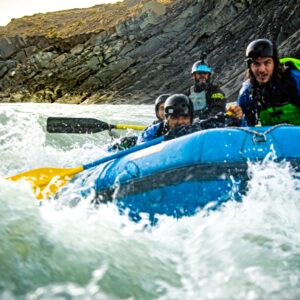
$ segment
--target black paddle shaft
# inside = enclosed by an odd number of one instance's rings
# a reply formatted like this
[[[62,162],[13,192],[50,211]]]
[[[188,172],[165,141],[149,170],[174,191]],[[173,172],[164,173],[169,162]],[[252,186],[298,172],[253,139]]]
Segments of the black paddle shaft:
[[[47,131],[50,133],[75,133],[79,134],[90,133],[95,133],[110,129],[114,127],[114,126],[102,121],[96,119],[90,118],[76,118],[54,117],[49,117],[47,120]]]

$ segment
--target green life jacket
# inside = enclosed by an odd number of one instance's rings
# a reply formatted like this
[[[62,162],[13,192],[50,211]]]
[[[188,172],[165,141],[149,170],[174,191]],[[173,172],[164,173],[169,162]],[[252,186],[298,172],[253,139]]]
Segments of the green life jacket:
[[[260,112],[259,117],[262,125],[265,126],[271,125],[269,126],[276,125],[282,123],[287,123],[295,125],[300,125],[300,107],[296,106],[292,104],[287,104],[277,107],[271,107],[267,109]],[[293,65],[296,69],[300,70],[300,60],[298,59],[286,57],[287,58],[282,58],[280,59],[280,63],[288,64]]]
[[[287,63],[294,66],[296,69],[300,71],[300,60],[295,58],[286,57],[284,58],[279,59],[279,60],[281,64],[285,64]]]
[[[300,107],[298,107],[292,104],[288,104],[278,107],[272,107],[267,109],[260,112],[259,116],[262,126],[271,126],[276,125],[282,123],[287,123],[295,125],[300,125]]]

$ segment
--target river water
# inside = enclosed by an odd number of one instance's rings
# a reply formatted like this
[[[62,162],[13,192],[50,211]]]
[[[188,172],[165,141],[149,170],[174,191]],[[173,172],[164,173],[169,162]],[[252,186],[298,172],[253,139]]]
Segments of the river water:
[[[245,299],[249,300],[262,299],[300,299],[300,178],[288,166],[267,161],[260,165],[249,165],[249,171],[252,175],[247,193],[240,204],[231,200],[219,210],[214,212],[200,211],[197,215],[176,220],[170,217],[161,216],[156,226],[148,226],[147,215],[138,223],[134,223],[125,215],[120,215],[114,203],[102,205],[97,209],[90,208],[86,200],[76,206],[62,205],[59,200],[38,202],[27,184],[6,181],[4,177],[39,167],[77,167],[107,155],[105,150],[112,138],[105,132],[90,135],[48,134],[45,128],[47,116],[93,117],[114,124],[119,123],[148,125],[154,118],[153,106],[107,105],[89,106],[34,104],[0,104],[0,299],[154,299]],[[119,134],[131,134],[122,130]]]

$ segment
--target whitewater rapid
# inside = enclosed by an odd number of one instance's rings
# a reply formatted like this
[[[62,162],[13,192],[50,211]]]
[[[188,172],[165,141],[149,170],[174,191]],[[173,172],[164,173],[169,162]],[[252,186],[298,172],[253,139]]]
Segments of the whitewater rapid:
[[[28,184],[24,182],[18,183],[7,181],[4,177],[39,167],[72,167],[88,163],[107,155],[106,149],[113,139],[106,132],[90,135],[52,134],[46,133],[46,117],[53,116],[91,117],[114,124],[119,123],[148,125],[154,118],[153,106],[130,106],[95,105],[90,106],[36,104],[0,104],[0,277],[0,299],[205,299],[279,299],[300,299],[300,176],[285,163],[277,164],[269,160],[257,165],[248,165],[251,176],[247,193],[240,202],[229,201],[216,211],[201,210],[196,216],[177,219],[160,215],[156,226],[150,226],[146,215],[139,223],[132,222],[126,215],[121,215],[113,203],[102,205],[96,210],[86,198],[75,206],[66,205],[68,199],[37,202]],[[120,136],[131,132],[119,131]],[[73,199],[76,195],[70,193],[69,198]]]

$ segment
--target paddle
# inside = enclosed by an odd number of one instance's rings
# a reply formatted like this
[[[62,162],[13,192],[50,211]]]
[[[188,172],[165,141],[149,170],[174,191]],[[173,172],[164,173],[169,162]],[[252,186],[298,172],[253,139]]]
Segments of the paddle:
[[[96,119],[90,118],[77,118],[55,117],[49,117],[47,120],[47,131],[50,133],[95,133],[100,132],[105,130],[116,129],[127,129],[142,130],[146,128],[146,126],[136,125],[119,124],[113,125]]]
[[[54,194],[74,176],[80,172],[101,164],[124,156],[160,143],[165,140],[165,137],[160,137],[153,140],[133,147],[113,154],[88,164],[73,168],[47,168],[49,167],[40,168],[28,171],[6,178],[7,180],[17,181],[23,179],[31,183],[33,189],[36,197],[39,200],[47,198]]]

